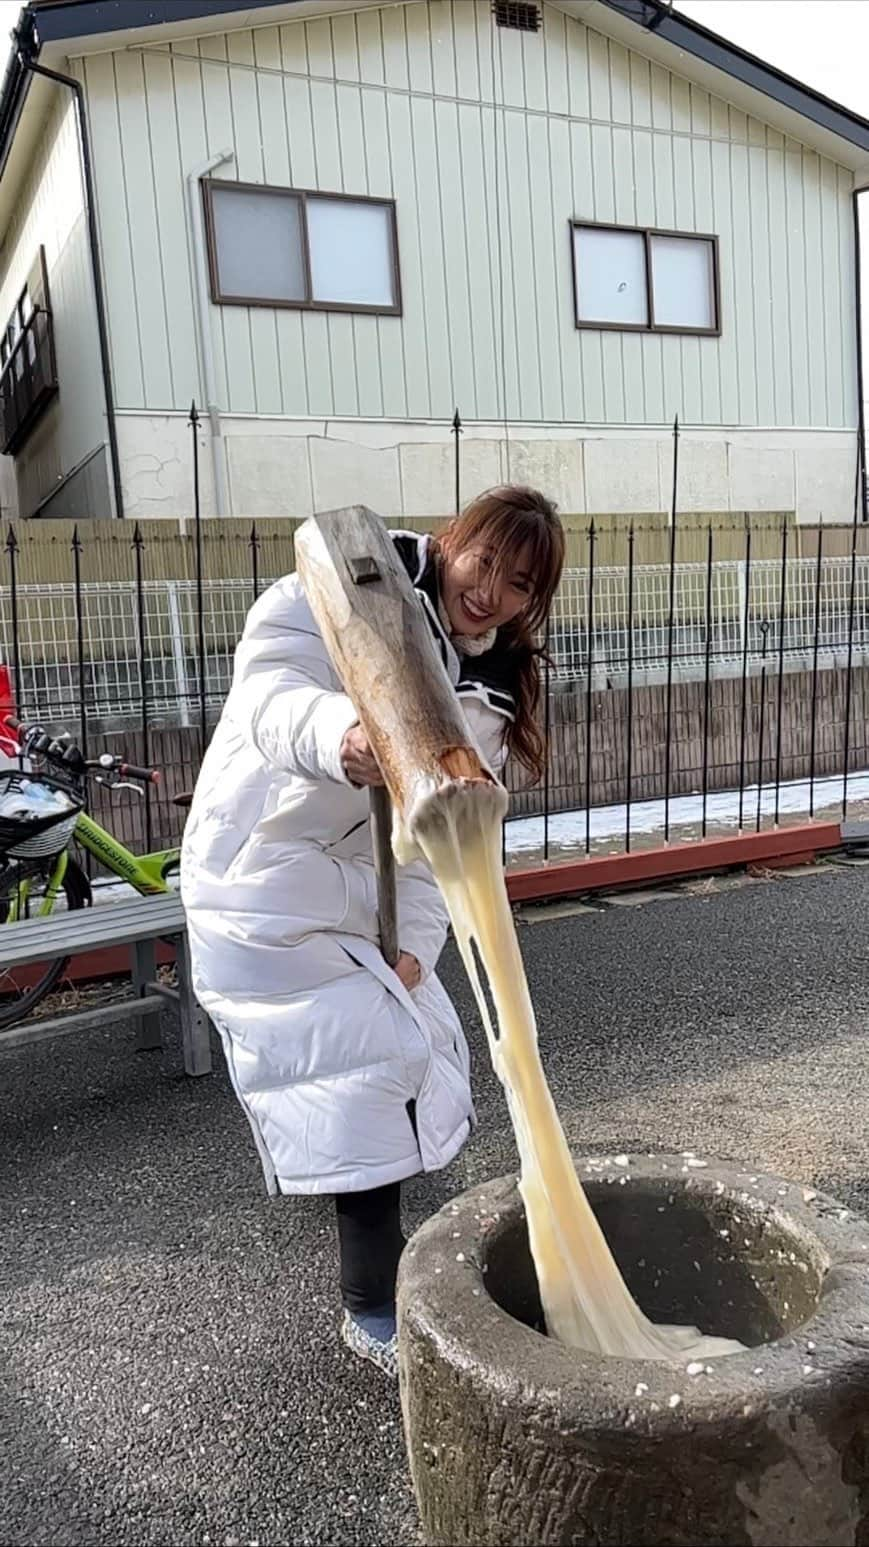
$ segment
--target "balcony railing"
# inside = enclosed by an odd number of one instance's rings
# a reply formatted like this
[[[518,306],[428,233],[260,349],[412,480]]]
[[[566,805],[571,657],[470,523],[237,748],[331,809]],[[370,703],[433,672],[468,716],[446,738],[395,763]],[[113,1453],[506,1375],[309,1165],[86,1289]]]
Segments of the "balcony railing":
[[[52,317],[50,311],[38,308],[30,315],[0,375],[0,445],[4,454],[15,454],[22,445],[49,403],[58,391]]]

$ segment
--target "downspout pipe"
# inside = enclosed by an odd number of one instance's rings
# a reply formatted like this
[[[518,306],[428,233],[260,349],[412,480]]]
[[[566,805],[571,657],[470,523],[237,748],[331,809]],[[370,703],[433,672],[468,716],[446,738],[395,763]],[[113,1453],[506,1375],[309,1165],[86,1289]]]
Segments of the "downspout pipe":
[[[229,514],[229,496],[220,411],[217,401],[216,379],[209,307],[210,296],[209,277],[204,232],[201,181],[217,168],[233,160],[235,151],[225,150],[213,155],[187,174],[188,208],[192,243],[198,338],[202,371],[202,385],[210,428],[210,441],[214,480],[215,512],[218,517]]]
[[[865,342],[864,337],[862,307],[861,240],[859,196],[869,190],[869,185],[864,185],[852,191],[854,239],[856,303],[856,360],[857,366],[858,452],[860,475],[860,509],[862,523],[869,521],[869,488],[867,484],[865,395],[865,378],[863,353]]]
[[[23,40],[19,40],[19,59],[23,68],[33,74],[41,76],[72,91],[76,108],[85,199],[90,254],[97,320],[98,341],[103,382],[115,516],[123,519],[124,511],[122,481],[115,415],[115,404],[97,221],[90,138],[84,91],[80,82],[72,76],[58,72],[40,64],[29,55]]]

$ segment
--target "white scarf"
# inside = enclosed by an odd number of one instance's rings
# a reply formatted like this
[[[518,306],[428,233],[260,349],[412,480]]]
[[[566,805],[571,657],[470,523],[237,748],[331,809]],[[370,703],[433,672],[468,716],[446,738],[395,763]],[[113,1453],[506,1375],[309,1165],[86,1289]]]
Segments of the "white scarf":
[[[438,590],[438,617],[453,647],[459,655],[471,657],[480,656],[492,648],[496,640],[497,628],[492,628],[481,636],[469,636],[452,633],[452,626],[441,596]]]

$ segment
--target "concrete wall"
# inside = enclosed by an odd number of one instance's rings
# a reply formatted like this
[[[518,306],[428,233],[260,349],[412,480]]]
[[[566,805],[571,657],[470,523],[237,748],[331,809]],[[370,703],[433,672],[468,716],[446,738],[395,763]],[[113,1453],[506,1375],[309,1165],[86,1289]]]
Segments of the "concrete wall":
[[[378,421],[296,421],[225,416],[223,427],[232,512],[250,517],[305,514],[361,500],[388,516],[450,515],[455,503],[454,441],[448,425]],[[506,441],[502,424],[467,424],[461,439],[461,492],[463,501],[500,480],[526,481],[541,486],[569,513],[655,513],[670,510],[672,436],[656,430],[581,430],[571,426],[513,426]],[[679,508],[683,511],[795,511],[802,522],[851,520],[854,494],[854,436],[846,431],[758,431],[684,427],[679,443]],[[193,509],[191,432],[185,414],[153,415],[125,412],[118,419],[126,511],[131,517],[183,516]],[[207,422],[200,426],[200,463],[203,512],[215,511]]]
[[[48,120],[42,141],[0,254],[0,328],[11,314],[41,247],[45,246],[60,392],[14,459],[4,456],[0,494],[5,510],[28,517],[73,469],[105,443],[105,416],[75,112],[68,92],[61,92]],[[111,505],[90,514],[109,515]]]

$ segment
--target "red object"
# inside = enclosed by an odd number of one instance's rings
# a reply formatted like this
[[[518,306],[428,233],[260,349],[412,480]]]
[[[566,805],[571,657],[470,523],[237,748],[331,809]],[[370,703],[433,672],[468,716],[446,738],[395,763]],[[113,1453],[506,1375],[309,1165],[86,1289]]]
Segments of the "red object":
[[[19,740],[15,730],[7,724],[7,717],[14,718],[15,704],[11,674],[6,665],[0,665],[0,723],[0,754],[8,758],[17,758],[19,751]]]
[[[66,973],[53,992],[59,992],[69,983],[130,975],[130,950],[118,947],[92,951],[72,958]],[[8,971],[4,975],[7,982],[13,981],[19,990],[34,984],[45,970],[45,963],[29,965]],[[175,952],[172,946],[158,940],[155,944],[157,966],[175,962]]]
[[[512,902],[535,901],[695,875],[756,864],[773,867],[801,864],[841,846],[840,823],[818,822],[756,833],[706,839],[682,844],[546,864],[527,869],[512,869],[507,872],[507,890]]]
[[[161,775],[159,770],[140,767],[129,763],[124,762],[119,765],[119,772],[122,778],[132,777],[155,785],[159,784]]]

